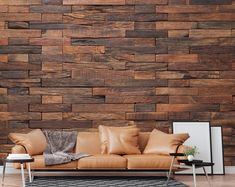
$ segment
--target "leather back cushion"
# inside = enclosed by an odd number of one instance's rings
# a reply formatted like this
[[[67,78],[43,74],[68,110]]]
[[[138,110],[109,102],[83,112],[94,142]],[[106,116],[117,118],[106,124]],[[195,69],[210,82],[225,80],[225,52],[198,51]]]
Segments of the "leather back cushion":
[[[101,154],[101,146],[99,134],[98,132],[79,132],[78,134],[76,147],[75,152],[77,153],[82,152],[87,153],[92,155]],[[140,132],[138,137],[139,147],[140,151],[143,152],[147,143],[149,138],[150,132]]]
[[[78,153],[82,152],[85,153],[93,155],[102,153],[101,152],[101,146],[100,142],[99,133],[97,132],[78,132],[76,147],[75,152]]]
[[[178,145],[182,145],[189,137],[189,134],[185,133],[179,134],[168,134],[163,132],[156,129],[154,129],[151,133],[149,139],[149,140],[144,151],[144,154],[154,154],[165,155],[169,155],[169,153],[171,153],[175,152]]]
[[[139,132],[138,142],[139,144],[139,148],[141,152],[142,154],[148,142],[150,134],[150,132]]]
[[[101,146],[101,153],[103,154],[107,154],[108,152],[108,139],[109,141],[108,133],[108,129],[123,129],[136,128],[136,126],[135,125],[120,127],[113,127],[100,125],[99,127],[99,131]]]
[[[40,129],[36,129],[26,134],[18,133],[10,133],[9,136],[10,140],[14,143],[18,145],[20,145],[24,146],[27,151],[27,153],[31,155],[35,155],[42,154],[44,150],[45,150],[47,145],[47,141],[45,136],[41,130]]]
[[[126,154],[140,154],[139,146],[138,143],[139,129],[137,128],[109,128],[108,131],[108,139],[109,137],[108,144],[108,154],[117,154],[121,155]]]

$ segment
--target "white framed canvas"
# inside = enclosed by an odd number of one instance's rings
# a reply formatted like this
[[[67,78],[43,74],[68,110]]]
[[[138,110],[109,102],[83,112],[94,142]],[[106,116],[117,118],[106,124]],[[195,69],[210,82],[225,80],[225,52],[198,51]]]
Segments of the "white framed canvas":
[[[173,133],[188,133],[190,137],[185,141],[184,145],[191,146],[195,146],[198,148],[199,154],[195,155],[195,159],[202,160],[206,162],[212,162],[212,155],[211,136],[211,132],[210,123],[208,122],[173,122],[172,127]],[[211,167],[205,167],[208,174],[213,174],[213,168]],[[177,172],[177,173],[188,174],[192,174],[192,170],[186,170],[181,172]],[[203,174],[204,173],[202,168],[197,168],[196,172],[199,174]]]
[[[223,139],[222,126],[211,126],[212,149],[213,161],[214,164],[213,169],[213,174],[225,174],[224,161],[223,141]]]

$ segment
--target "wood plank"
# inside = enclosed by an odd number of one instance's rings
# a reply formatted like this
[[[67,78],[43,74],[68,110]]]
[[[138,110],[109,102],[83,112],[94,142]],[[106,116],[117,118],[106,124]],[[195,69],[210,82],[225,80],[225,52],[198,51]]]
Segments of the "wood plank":
[[[156,8],[156,12],[163,13],[202,13],[217,12],[217,6],[210,5],[204,4],[206,5],[177,5],[161,6],[157,6]]]
[[[235,16],[233,13],[207,13],[203,14],[190,14],[189,17],[189,21],[206,21],[210,20],[211,21],[230,21],[234,20]]]
[[[126,96],[130,95],[141,96],[146,96],[155,95],[155,89],[152,87],[139,87],[141,88],[135,87],[108,87],[104,88],[100,87],[95,87],[94,89],[93,87],[93,92],[92,92],[94,96],[103,96],[107,95]]]
[[[8,54],[8,61],[11,62],[28,62],[29,61],[29,57],[28,56],[30,55],[26,54]]]
[[[18,87],[14,87],[12,88],[8,88],[8,94],[11,95],[20,95],[18,96],[23,95],[29,95],[29,88],[25,87],[27,88],[21,87],[23,88]]]
[[[222,29],[218,30],[214,29],[193,29],[189,31],[189,37],[196,38],[200,38],[215,37],[215,38],[222,37],[231,37],[232,35],[232,34],[231,30],[227,29]]]
[[[158,54],[160,55],[156,55],[156,62],[162,62],[175,63],[180,62],[195,63],[199,61],[198,56],[197,54]]]
[[[56,95],[54,96],[59,95],[72,95],[87,96],[91,96],[92,94],[92,89],[90,88],[52,88],[54,89],[46,88],[30,88],[30,95]]]
[[[42,50],[42,47],[40,46],[0,46],[0,54],[16,54],[14,53],[23,54],[41,54]]]
[[[215,5],[220,4],[232,4],[232,0],[190,0],[189,3],[195,5],[200,5],[213,4],[217,4]]]
[[[140,3],[140,5],[147,4],[162,5],[166,5],[168,1],[166,0],[126,0],[126,4],[135,4],[139,5]]]
[[[40,96],[22,95],[4,95],[0,96],[0,103],[7,103],[5,104],[10,103],[41,103],[41,98]]]
[[[66,121],[68,120],[54,121],[56,120],[33,121],[31,119],[29,126],[31,128],[35,128],[35,129],[39,128],[48,129],[63,129],[80,128],[91,128],[92,126],[92,122],[87,120],[74,120]]]
[[[69,95],[64,95],[63,98],[63,103],[70,103],[77,104],[75,103],[84,104],[103,103],[105,102],[105,98],[101,96],[95,96],[91,97],[87,96]]]
[[[125,30],[116,29],[110,30],[112,29],[105,30],[105,31],[101,29],[83,29],[77,30],[73,29],[75,30],[64,30],[63,33],[65,37],[69,37],[86,38],[101,38],[120,37],[124,37],[125,35]]]
[[[63,119],[68,120],[124,120],[125,118],[125,113],[109,113],[105,112],[107,113],[63,113]]]
[[[51,103],[47,104],[30,104],[29,109],[30,112],[71,112],[71,106],[68,104],[58,104]]]
[[[40,114],[42,114],[42,120],[62,120],[62,112],[50,112],[46,113],[48,112],[44,112]]]
[[[155,87],[153,86],[158,87],[156,86],[161,87],[168,85],[167,84],[167,80],[155,80],[149,79],[151,80],[124,80],[126,81],[120,80],[106,80],[105,83],[106,86],[111,86],[116,87],[114,86],[121,87],[129,87],[127,86],[136,87]]]
[[[41,120],[41,113],[33,112],[26,112],[22,113],[16,112],[0,112],[0,121],[16,120]]]
[[[25,5],[21,6],[15,5],[11,6],[9,6],[8,11],[14,13],[28,13],[29,11],[29,6]]]
[[[198,89],[196,88],[156,88],[156,95],[198,95]]]
[[[156,71],[156,78],[163,79],[196,79],[194,78],[201,79],[208,79],[206,78],[212,79],[216,79],[221,77],[219,71],[199,71],[193,70],[195,71]]]
[[[38,79],[2,79],[0,82],[0,86],[3,87],[9,88],[18,87],[37,87],[41,86],[41,82],[40,81],[42,80]]]
[[[131,120],[137,120],[135,121],[142,120],[147,120],[145,121],[152,120],[167,120],[168,118],[168,117],[167,113],[161,112],[139,112],[137,113],[126,113],[126,119]]]
[[[0,95],[6,95],[7,93],[7,88],[0,88]]]
[[[143,96],[139,95],[135,96],[131,95],[126,95],[128,96],[123,95],[122,97],[118,97],[115,95],[107,95],[105,98],[105,102],[108,103],[139,103],[168,103],[168,96]]]
[[[140,80],[144,80],[145,79],[150,80],[151,79],[155,79],[155,72],[143,71],[135,71],[134,78]]]
[[[66,5],[123,5],[125,4],[125,0],[108,0],[102,1],[104,0],[63,0],[63,4]]]
[[[196,111],[200,112],[201,111],[219,111],[219,105],[215,105],[211,104],[212,105],[202,104],[157,104],[156,107],[156,111],[161,112],[173,112]]]
[[[9,101],[8,106],[8,110],[6,111],[11,112],[28,112],[28,104],[26,103],[10,103]]]
[[[4,0],[0,0],[0,5],[28,5],[41,4],[41,0],[20,0],[14,1],[16,0],[6,0],[8,1]]]
[[[103,46],[64,46],[63,48],[63,52],[66,54],[70,54],[85,53],[104,53],[105,51],[105,47]]]
[[[63,78],[71,78],[71,72],[69,71],[35,71],[31,70],[29,73],[29,77],[32,78],[60,78],[58,79]]]
[[[45,87],[82,87],[99,86],[104,86],[104,81],[100,79],[87,80],[81,79],[42,79],[42,86]]]
[[[0,13],[0,21],[41,21],[41,14],[39,13],[13,13],[15,14],[11,13]]]
[[[161,29],[165,30],[163,29],[170,30],[172,29],[177,30],[188,29],[197,28],[197,23],[195,22],[178,22],[162,21],[158,21],[160,22],[156,22],[156,29]]]
[[[232,101],[232,97],[230,96],[215,96],[211,95],[213,96],[170,96],[169,99],[169,103],[172,104],[222,104],[231,103]]]
[[[134,110],[134,105],[132,104],[73,104],[72,107],[72,111],[75,112],[97,112],[101,113],[106,112],[133,112]]]
[[[190,86],[195,87],[209,87],[224,86],[229,86],[233,87],[235,84],[235,80],[233,79],[199,79],[197,80],[190,80]]]
[[[7,112],[8,108],[7,104],[0,104],[0,112]]]
[[[70,13],[71,11],[71,6],[54,5],[53,5],[34,5],[30,6],[30,12],[35,13]]]
[[[62,96],[58,96],[57,94],[57,96],[53,95],[54,96],[49,95],[51,96],[44,95],[43,97],[42,95],[42,104],[47,104],[58,103],[62,103],[63,101],[63,97]]]
[[[145,104],[138,103],[136,104],[135,105],[135,112],[155,112],[155,104],[147,104],[143,103]]]

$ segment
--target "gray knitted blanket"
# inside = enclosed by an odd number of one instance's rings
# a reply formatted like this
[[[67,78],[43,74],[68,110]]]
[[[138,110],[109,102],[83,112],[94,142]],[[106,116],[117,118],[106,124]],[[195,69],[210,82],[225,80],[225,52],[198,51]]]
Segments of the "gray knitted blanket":
[[[45,151],[44,150],[45,165],[50,166],[48,165],[53,165],[62,164],[70,162],[74,160],[77,160],[81,158],[89,156],[88,154],[84,153],[74,153],[72,152],[76,144],[77,136],[77,132],[75,131],[69,132],[65,131],[61,131],[43,130],[45,137],[46,135],[47,143],[47,147]]]

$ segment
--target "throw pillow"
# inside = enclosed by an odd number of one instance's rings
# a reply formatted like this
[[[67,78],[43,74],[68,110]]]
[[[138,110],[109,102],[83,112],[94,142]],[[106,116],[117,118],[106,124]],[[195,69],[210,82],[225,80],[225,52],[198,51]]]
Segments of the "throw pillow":
[[[144,151],[144,154],[156,154],[165,155],[169,155],[169,153],[173,153],[175,152],[178,145],[182,145],[189,137],[189,135],[188,133],[176,134],[168,134],[163,132],[156,129],[154,129],[151,133],[147,144]]]
[[[44,150],[45,150],[47,145],[47,141],[45,136],[41,130],[40,129],[36,129],[26,134],[20,133],[10,133],[9,136],[10,140],[14,143],[22,146],[26,149],[27,153],[31,155],[35,155],[42,154]]]
[[[120,127],[106,126],[100,125],[98,129],[99,129],[99,133],[101,146],[101,154],[106,154],[108,153],[107,149],[108,145],[108,139],[109,141],[108,134],[108,129],[126,129],[133,128],[137,127],[135,125]]]
[[[141,153],[139,149],[138,143],[138,139],[139,129],[135,128],[117,129],[109,128],[108,131],[108,154],[117,154],[121,155],[128,154],[139,154]]]

